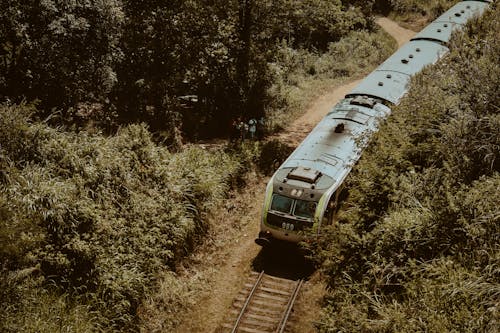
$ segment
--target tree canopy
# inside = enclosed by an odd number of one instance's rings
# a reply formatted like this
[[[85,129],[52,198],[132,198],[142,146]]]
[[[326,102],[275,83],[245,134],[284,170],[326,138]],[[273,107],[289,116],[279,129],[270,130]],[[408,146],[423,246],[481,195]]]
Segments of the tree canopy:
[[[242,115],[255,116],[264,114],[268,102],[267,89],[274,80],[269,67],[281,42],[310,49],[327,49],[328,43],[339,39],[355,29],[372,27],[369,16],[371,4],[357,1],[227,0],[156,1],[100,0],[85,1],[53,0],[33,1],[5,0],[0,5],[0,98],[15,101],[39,101],[39,108],[47,115],[55,109],[61,113],[63,121],[70,124],[84,122],[90,119],[106,126],[115,126],[120,123],[145,122],[153,129],[171,132],[175,127],[189,133],[224,132],[230,120]]]

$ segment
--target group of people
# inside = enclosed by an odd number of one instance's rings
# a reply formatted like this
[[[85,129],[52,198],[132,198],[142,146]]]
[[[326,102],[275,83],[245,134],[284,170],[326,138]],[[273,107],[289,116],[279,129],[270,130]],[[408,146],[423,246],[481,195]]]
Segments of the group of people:
[[[233,120],[231,132],[232,134],[231,136],[233,140],[239,140],[243,141],[248,138],[251,140],[261,140],[264,135],[265,125],[265,121],[264,117],[260,117],[259,119],[251,118],[247,120],[241,117]]]

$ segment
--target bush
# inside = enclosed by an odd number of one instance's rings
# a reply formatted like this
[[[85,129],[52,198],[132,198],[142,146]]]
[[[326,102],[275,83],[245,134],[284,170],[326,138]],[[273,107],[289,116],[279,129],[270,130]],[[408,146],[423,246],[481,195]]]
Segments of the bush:
[[[437,18],[437,16],[444,12],[447,7],[458,1],[432,0],[390,0],[389,3],[393,10],[401,14],[406,13],[413,13],[420,14],[423,16],[430,15],[430,20]]]
[[[79,295],[95,310],[99,312],[99,324],[109,329],[130,329],[134,327],[135,312],[140,301],[153,285],[158,272],[167,268],[173,270],[176,263],[188,253],[207,228],[205,214],[223,199],[233,178],[239,173],[240,164],[236,159],[221,151],[209,151],[193,147],[176,154],[154,144],[148,131],[143,125],[132,125],[122,128],[115,136],[107,137],[97,134],[64,132],[29,120],[30,107],[3,105],[0,111],[0,137],[5,138],[1,162],[7,166],[0,187],[0,212],[3,216],[1,238],[5,242],[0,253],[8,271],[37,267],[44,280],[43,285],[54,284],[64,293]]]
[[[33,270],[23,270],[10,275],[0,274],[0,282],[2,303],[0,307],[0,328],[2,332],[14,333],[18,332],[37,333],[50,333],[59,331],[78,332],[95,332],[104,328],[99,325],[100,320],[97,313],[92,311],[89,305],[75,303],[74,297],[43,287],[43,279],[35,277],[26,277],[33,274]]]
[[[259,159],[257,165],[261,172],[267,175],[270,175],[275,172],[280,165],[284,162],[293,151],[294,148],[287,145],[278,140],[272,140],[264,143],[261,150]]]

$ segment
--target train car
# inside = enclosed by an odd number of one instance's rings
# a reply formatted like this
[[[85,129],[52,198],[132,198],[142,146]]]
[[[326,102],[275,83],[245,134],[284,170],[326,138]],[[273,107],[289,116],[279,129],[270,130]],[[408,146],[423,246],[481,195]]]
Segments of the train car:
[[[408,90],[412,76],[421,71],[424,67],[435,63],[448,52],[447,44],[453,31],[461,28],[470,18],[483,12],[488,6],[490,1],[462,1],[451,8],[425,28],[371,73],[328,113],[277,170],[268,183],[262,211],[259,234],[255,241],[258,245],[266,246],[277,240],[295,243],[312,238],[320,233],[323,226],[334,223],[336,213],[346,194],[344,181],[366,146],[373,132],[377,131],[380,123],[390,114],[392,105],[397,105]]]

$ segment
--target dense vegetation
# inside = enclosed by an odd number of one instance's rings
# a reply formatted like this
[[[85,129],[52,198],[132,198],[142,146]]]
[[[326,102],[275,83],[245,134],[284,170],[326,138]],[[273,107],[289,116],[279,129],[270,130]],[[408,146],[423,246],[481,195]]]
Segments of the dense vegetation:
[[[29,313],[41,313],[31,308],[37,306],[47,308],[46,300],[24,295],[28,290],[44,286],[49,290],[56,288],[78,295],[103,317],[108,318],[107,328],[129,326],[139,302],[151,286],[158,271],[171,267],[190,249],[191,245],[207,226],[203,215],[226,194],[229,183],[238,176],[240,165],[237,159],[221,152],[209,152],[193,147],[176,154],[154,144],[147,129],[141,125],[129,125],[110,138],[95,134],[66,132],[48,127],[45,123],[29,124],[29,106],[1,106],[0,135],[2,146],[1,156],[0,230],[2,270],[1,281],[3,329],[18,331],[51,331],[52,325],[67,325],[70,330],[75,329],[69,317],[67,323],[52,322],[49,309],[41,319],[42,323],[30,321]],[[27,314],[18,318],[14,314],[19,312]]]
[[[386,12],[392,12],[392,14],[401,16],[410,19],[410,18],[417,19],[419,14],[421,18],[428,16],[432,20],[434,19],[460,0],[451,0],[453,1],[445,0],[376,0],[374,6],[376,10]]]
[[[315,253],[322,263],[323,271],[331,288],[325,300],[323,317],[318,326],[320,332],[497,332],[499,328],[500,272],[500,124],[500,96],[498,92],[500,77],[498,36],[500,8],[494,4],[494,9],[482,18],[472,20],[463,33],[456,34],[450,46],[452,51],[444,60],[414,78],[411,91],[380,131],[349,179],[350,196],[339,216],[340,222],[325,235]]]
[[[209,225],[206,215],[221,202],[233,184],[240,184],[249,164],[259,153],[261,170],[269,173],[267,160],[276,159],[272,142],[261,149],[259,142],[208,151],[191,145],[183,146],[180,140],[227,134],[229,121],[240,116],[251,117],[266,114],[270,129],[279,128],[290,113],[299,111],[321,88],[348,77],[365,73],[387,56],[394,45],[383,33],[376,31],[371,18],[371,4],[364,1],[279,1],[257,0],[223,1],[79,1],[57,0],[32,1],[6,0],[0,4],[0,330],[8,332],[101,331],[137,331],[141,326],[140,307],[161,283],[167,296],[162,303],[168,311],[162,324],[167,330],[175,325],[176,312],[185,305],[186,289],[176,278],[175,267],[202,238]]]
[[[460,0],[375,0],[374,8],[376,11],[387,15],[400,23],[404,27],[411,29],[415,31],[419,31],[429,23],[435,19],[445,11]]]
[[[267,90],[277,78],[269,65],[275,61],[275,55],[283,45],[321,51],[327,49],[330,42],[338,40],[353,30],[372,29],[371,4],[360,1],[219,0],[166,1],[150,0],[141,2],[125,0],[101,1],[78,1],[56,0],[34,1],[4,0],[0,5],[0,99],[8,98],[14,102],[40,100],[39,109],[48,115],[54,107],[60,111],[62,121],[77,125],[91,121],[108,129],[124,123],[142,121],[147,123],[151,129],[162,131],[165,138],[174,142],[180,131],[191,137],[227,134],[231,120],[239,116],[254,117],[263,115],[270,101]]]
[[[371,15],[376,1],[342,0],[329,1],[251,0],[131,1],[7,0],[0,2],[0,331],[10,332],[99,331],[136,331],[145,325],[141,322],[140,307],[160,283],[166,297],[161,300],[164,310],[162,329],[173,328],[190,288],[177,280],[174,267],[197,245],[210,225],[205,216],[224,199],[233,184],[240,184],[250,162],[256,162],[263,172],[270,172],[270,161],[286,156],[286,148],[276,142],[241,145],[227,149],[206,150],[191,145],[183,147],[180,141],[228,134],[232,119],[266,115],[269,130],[280,129],[293,112],[300,112],[315,93],[340,80],[364,74],[389,55],[395,44],[374,26]],[[399,154],[402,166],[409,167],[407,160],[418,160],[423,164],[409,169],[415,173],[396,176],[399,165],[378,169],[379,164],[360,163],[368,168],[350,181],[361,191],[352,193],[352,207],[343,219],[358,223],[340,225],[338,248],[327,248],[325,270],[332,274],[332,285],[338,282],[338,265],[354,265],[346,254],[363,256],[383,239],[391,243],[390,233],[381,238],[381,216],[395,222],[392,206],[405,205],[406,222],[415,214],[429,218],[445,216],[444,206],[453,199],[453,211],[460,224],[446,229],[430,228],[446,236],[465,224],[469,205],[475,205],[473,221],[486,229],[466,229],[461,246],[469,246],[471,256],[478,251],[467,239],[470,230],[485,249],[492,244],[481,232],[495,238],[486,209],[494,214],[495,205],[477,200],[487,191],[493,192],[498,185],[496,147],[479,141],[495,139],[489,130],[499,126],[483,117],[491,107],[496,83],[488,75],[488,51],[484,43],[473,44],[468,36],[462,38],[471,54],[454,53],[457,60],[477,57],[478,83],[491,82],[490,95],[479,85],[460,85],[440,78],[441,86],[432,86],[435,106],[445,94],[462,113],[452,120],[446,112],[441,132],[416,130],[420,118],[413,118],[412,146],[379,141],[385,155],[377,163],[394,158],[392,152],[407,147]],[[429,178],[444,181],[440,206],[412,211],[411,201],[392,202],[411,183],[416,197],[427,190]],[[432,280],[432,269],[445,269],[449,261],[435,261],[432,266],[420,266],[422,248],[416,245],[408,262],[425,269],[409,281],[404,290],[419,292],[417,281]],[[394,267],[399,282],[406,284],[404,258],[396,267],[387,248],[374,268]],[[349,308],[353,317],[364,313],[362,307],[374,300],[389,302],[395,294],[374,294]],[[361,272],[356,285],[367,288],[380,285],[361,276],[372,269],[360,259],[359,265],[348,269]],[[484,130],[473,141],[482,149],[477,153],[466,143],[469,121]],[[450,255],[448,259],[460,268],[451,278],[474,277],[472,268]],[[461,123],[461,146],[469,155],[454,154],[454,123]],[[414,11],[410,1],[390,1],[389,8],[398,12]],[[460,168],[463,178],[450,178],[444,171],[455,168],[461,160],[470,170]],[[348,287],[331,296],[332,310],[339,298],[355,295]],[[456,65],[454,75],[466,81],[472,73]],[[445,252],[436,238],[429,255]],[[489,275],[480,272],[479,288],[487,288]],[[446,153],[447,159],[435,166],[430,157]],[[384,194],[374,202],[360,190]],[[480,261],[478,267],[496,274],[495,267]],[[448,94],[463,90],[465,104]],[[328,316],[322,329],[340,326]],[[468,105],[488,105],[469,114]],[[459,245],[446,238],[450,254]],[[417,103],[428,92],[424,89],[411,103]],[[485,22],[470,35],[489,29]],[[483,178],[470,176],[477,166]],[[428,109],[437,115],[439,109],[429,104]],[[411,302],[405,302],[407,312],[413,311]],[[435,144],[440,150],[426,155]],[[367,181],[376,175],[381,183]],[[396,178],[401,187],[389,183]],[[485,155],[488,163],[479,163]],[[397,295],[404,302],[404,292]],[[392,222],[397,233],[399,224]]]

